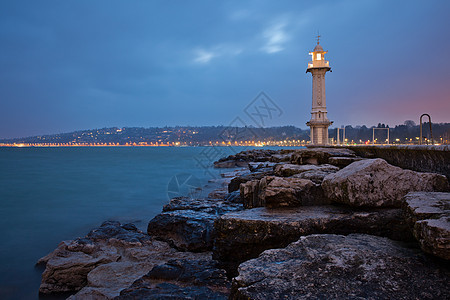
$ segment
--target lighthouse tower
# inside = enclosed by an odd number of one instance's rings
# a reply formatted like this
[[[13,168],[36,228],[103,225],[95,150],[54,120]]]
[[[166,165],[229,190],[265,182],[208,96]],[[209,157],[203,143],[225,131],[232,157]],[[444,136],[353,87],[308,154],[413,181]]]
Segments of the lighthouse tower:
[[[308,64],[307,72],[311,72],[313,80],[312,91],[312,104],[311,117],[310,121],[306,123],[310,128],[310,132],[311,144],[316,145],[324,145],[328,144],[328,128],[333,122],[328,119],[326,106],[325,85],[325,75],[327,71],[332,71],[329,65],[329,61],[325,60],[325,54],[329,51],[324,51],[322,47],[319,43],[320,35],[317,38],[317,44],[312,52],[308,53],[312,56],[312,60]]]

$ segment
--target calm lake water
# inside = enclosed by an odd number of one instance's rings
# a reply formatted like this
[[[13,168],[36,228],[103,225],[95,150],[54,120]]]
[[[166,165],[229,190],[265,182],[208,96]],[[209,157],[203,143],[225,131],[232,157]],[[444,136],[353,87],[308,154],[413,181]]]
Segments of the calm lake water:
[[[183,179],[191,175],[194,183],[203,187],[212,176],[217,176],[225,170],[212,169],[212,158],[222,156],[210,147],[96,147],[72,148],[0,148],[0,253],[0,299],[37,299],[41,273],[34,266],[38,259],[52,251],[61,241],[83,236],[91,229],[99,225],[106,220],[117,220],[123,222],[132,222],[145,231],[148,221],[161,211],[162,205],[168,202],[170,196],[176,196],[177,192],[184,194],[189,190],[177,189],[175,178]],[[225,156],[245,148],[216,148]],[[207,170],[200,165],[210,165]]]

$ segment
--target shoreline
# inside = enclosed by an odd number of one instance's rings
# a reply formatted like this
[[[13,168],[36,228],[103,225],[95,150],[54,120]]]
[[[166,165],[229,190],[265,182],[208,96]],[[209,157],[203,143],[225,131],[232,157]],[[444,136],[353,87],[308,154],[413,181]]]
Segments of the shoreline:
[[[282,148],[297,147],[316,147],[307,143],[294,143],[290,145],[283,144],[282,140],[273,144],[259,143],[254,143],[231,145],[214,144],[194,145],[179,145],[171,144],[149,145],[138,145],[140,144],[132,145],[84,145],[80,144],[72,145],[49,145],[41,144],[43,145],[23,144],[22,143],[16,144],[0,144],[0,148],[64,148],[79,147],[83,148],[88,147],[258,147],[262,148],[267,147],[278,147]],[[412,147],[417,147],[417,149],[436,150],[445,150],[449,149],[450,145],[446,144],[421,145],[417,144],[402,144],[393,143],[389,144],[336,144],[322,147],[326,147],[344,148],[349,147],[387,147],[405,149]]]
[[[405,275],[386,278],[366,270],[363,276],[372,276],[380,285],[380,295],[391,296],[398,295],[383,284],[387,281],[419,285],[430,294],[427,282],[448,282],[450,269],[439,264],[447,259],[447,251],[429,250],[430,242],[437,241],[417,236],[410,225],[418,222],[414,210],[406,210],[411,215],[404,220],[405,200],[411,208],[419,197],[431,201],[450,201],[448,180],[444,176],[428,173],[419,173],[392,166],[381,159],[369,159],[358,157],[349,149],[308,148],[295,150],[249,150],[223,158],[215,163],[216,167],[238,167],[247,163],[249,170],[236,170],[209,184],[219,188],[205,198],[193,199],[182,197],[173,198],[156,217],[149,221],[147,233],[139,231],[134,225],[106,222],[83,238],[63,243],[56,250],[40,260],[49,270],[44,272],[41,294],[70,288],[71,276],[54,277],[67,272],[75,262],[68,257],[81,254],[89,262],[96,261],[94,268],[88,267],[83,272],[87,278],[77,282],[80,286],[72,300],[95,295],[102,295],[107,298],[126,299],[137,296],[142,298],[159,295],[185,293],[192,297],[213,296],[217,299],[254,299],[254,292],[272,297],[285,288],[294,299],[303,284],[280,285],[281,273],[289,272],[290,264],[281,269],[276,260],[282,259],[284,248],[294,252],[309,247],[330,255],[319,243],[342,243],[342,247],[356,247],[354,251],[359,251],[361,240],[372,245],[361,253],[367,262],[383,260],[410,258],[415,268],[423,274],[421,283]],[[379,170],[378,165],[387,171],[386,176],[405,178],[403,182],[416,181],[415,186],[406,186],[385,199],[379,198],[383,190],[367,193],[358,182],[365,179],[357,172]],[[353,171],[357,179],[344,179],[360,186],[358,195],[340,197],[340,177],[351,175]],[[264,267],[268,272],[261,280],[273,283],[261,286],[253,278],[260,263],[267,264],[267,253],[273,253],[274,264]],[[395,240],[407,242],[438,258],[424,258],[422,253],[401,247]],[[330,282],[322,288],[321,293],[335,293],[333,280],[339,280],[334,273],[329,273]],[[344,255],[341,259],[344,272],[351,272],[351,258]],[[122,278],[112,275],[137,266],[139,270]],[[440,285],[436,295],[450,295],[448,288]],[[400,291],[412,298],[415,291]],[[357,285],[351,288],[357,294],[362,292]],[[433,278],[434,270],[440,270],[441,275]],[[306,263],[309,259],[299,258],[298,264]],[[385,252],[382,257],[374,258],[379,251]],[[318,240],[312,245],[304,243],[313,239]],[[411,193],[422,188],[427,192]],[[440,220],[441,212],[432,220]],[[309,292],[320,292],[314,288],[309,288]],[[424,259],[428,262],[424,266],[419,262]],[[84,261],[75,259],[78,265]],[[394,265],[401,270],[403,265]],[[430,193],[430,189],[441,193]],[[65,265],[60,264],[63,256]],[[404,198],[406,194],[412,199]]]

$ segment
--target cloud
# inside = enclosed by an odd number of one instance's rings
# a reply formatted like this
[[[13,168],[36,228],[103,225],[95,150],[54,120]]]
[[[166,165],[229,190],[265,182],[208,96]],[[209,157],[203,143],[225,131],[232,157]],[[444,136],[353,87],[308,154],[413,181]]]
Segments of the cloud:
[[[216,56],[218,55],[213,52],[202,49],[198,49],[200,50],[196,50],[194,61],[195,62],[204,64],[209,62],[210,60]]]
[[[227,56],[229,57],[238,55],[243,52],[242,48],[228,45],[217,45],[208,50],[202,49],[198,49],[194,51],[195,55],[194,60],[194,62],[198,63],[203,64],[209,63],[213,58],[215,58]]]
[[[289,35],[285,32],[286,22],[282,21],[284,22],[279,22],[273,25],[267,29],[263,32],[263,36],[266,42],[264,46],[260,49],[267,53],[270,54],[276,53],[284,50],[284,44],[290,39]]]

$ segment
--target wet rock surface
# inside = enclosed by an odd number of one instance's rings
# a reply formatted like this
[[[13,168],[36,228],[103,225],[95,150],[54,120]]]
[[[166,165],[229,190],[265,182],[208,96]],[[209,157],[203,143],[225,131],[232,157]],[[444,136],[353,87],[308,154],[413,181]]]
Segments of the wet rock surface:
[[[225,196],[224,200],[228,202],[235,203],[242,203],[242,199],[240,193],[240,191],[239,190],[227,194],[227,196]]]
[[[407,220],[411,226],[414,236],[420,244],[422,250],[428,253],[450,261],[450,193],[426,192],[415,192],[406,194],[404,208]]]
[[[415,250],[406,248],[397,242],[384,238],[367,235],[352,234],[348,236],[326,234],[303,237],[283,249],[274,249],[263,252],[258,258],[245,262],[239,266],[239,275],[233,281],[232,294],[231,299],[446,299],[450,298],[449,270]]]
[[[320,233],[332,233],[339,234],[362,233],[389,237],[393,239],[409,241],[413,240],[408,227],[402,216],[402,210],[386,208],[367,210],[356,210],[349,207],[327,206],[309,206],[286,209],[276,209],[258,208],[225,214],[214,222],[215,236],[213,254],[213,258],[221,262],[229,275],[235,275],[237,265],[246,260],[257,257],[261,252],[268,249],[285,247],[290,243],[297,240],[301,236]]]
[[[230,201],[224,198],[223,200],[213,199],[193,199],[189,197],[175,197],[170,200],[169,203],[163,206],[163,212],[167,212],[180,211],[185,210],[198,211],[211,214],[221,214],[242,209],[240,205],[236,204],[232,201]]]
[[[165,264],[156,266],[144,276],[135,282],[128,288],[122,291],[117,299],[216,299],[227,299],[230,291],[231,284],[230,280],[226,277],[225,271],[217,267],[217,262],[210,260],[171,260]]]
[[[322,186],[326,196],[332,201],[352,206],[381,207],[400,207],[403,202],[403,198],[408,192],[417,191],[449,191],[449,184],[445,176],[433,173],[421,173],[409,170],[405,170],[391,165],[382,159],[367,159],[355,162],[335,173],[327,175],[323,181]]]

